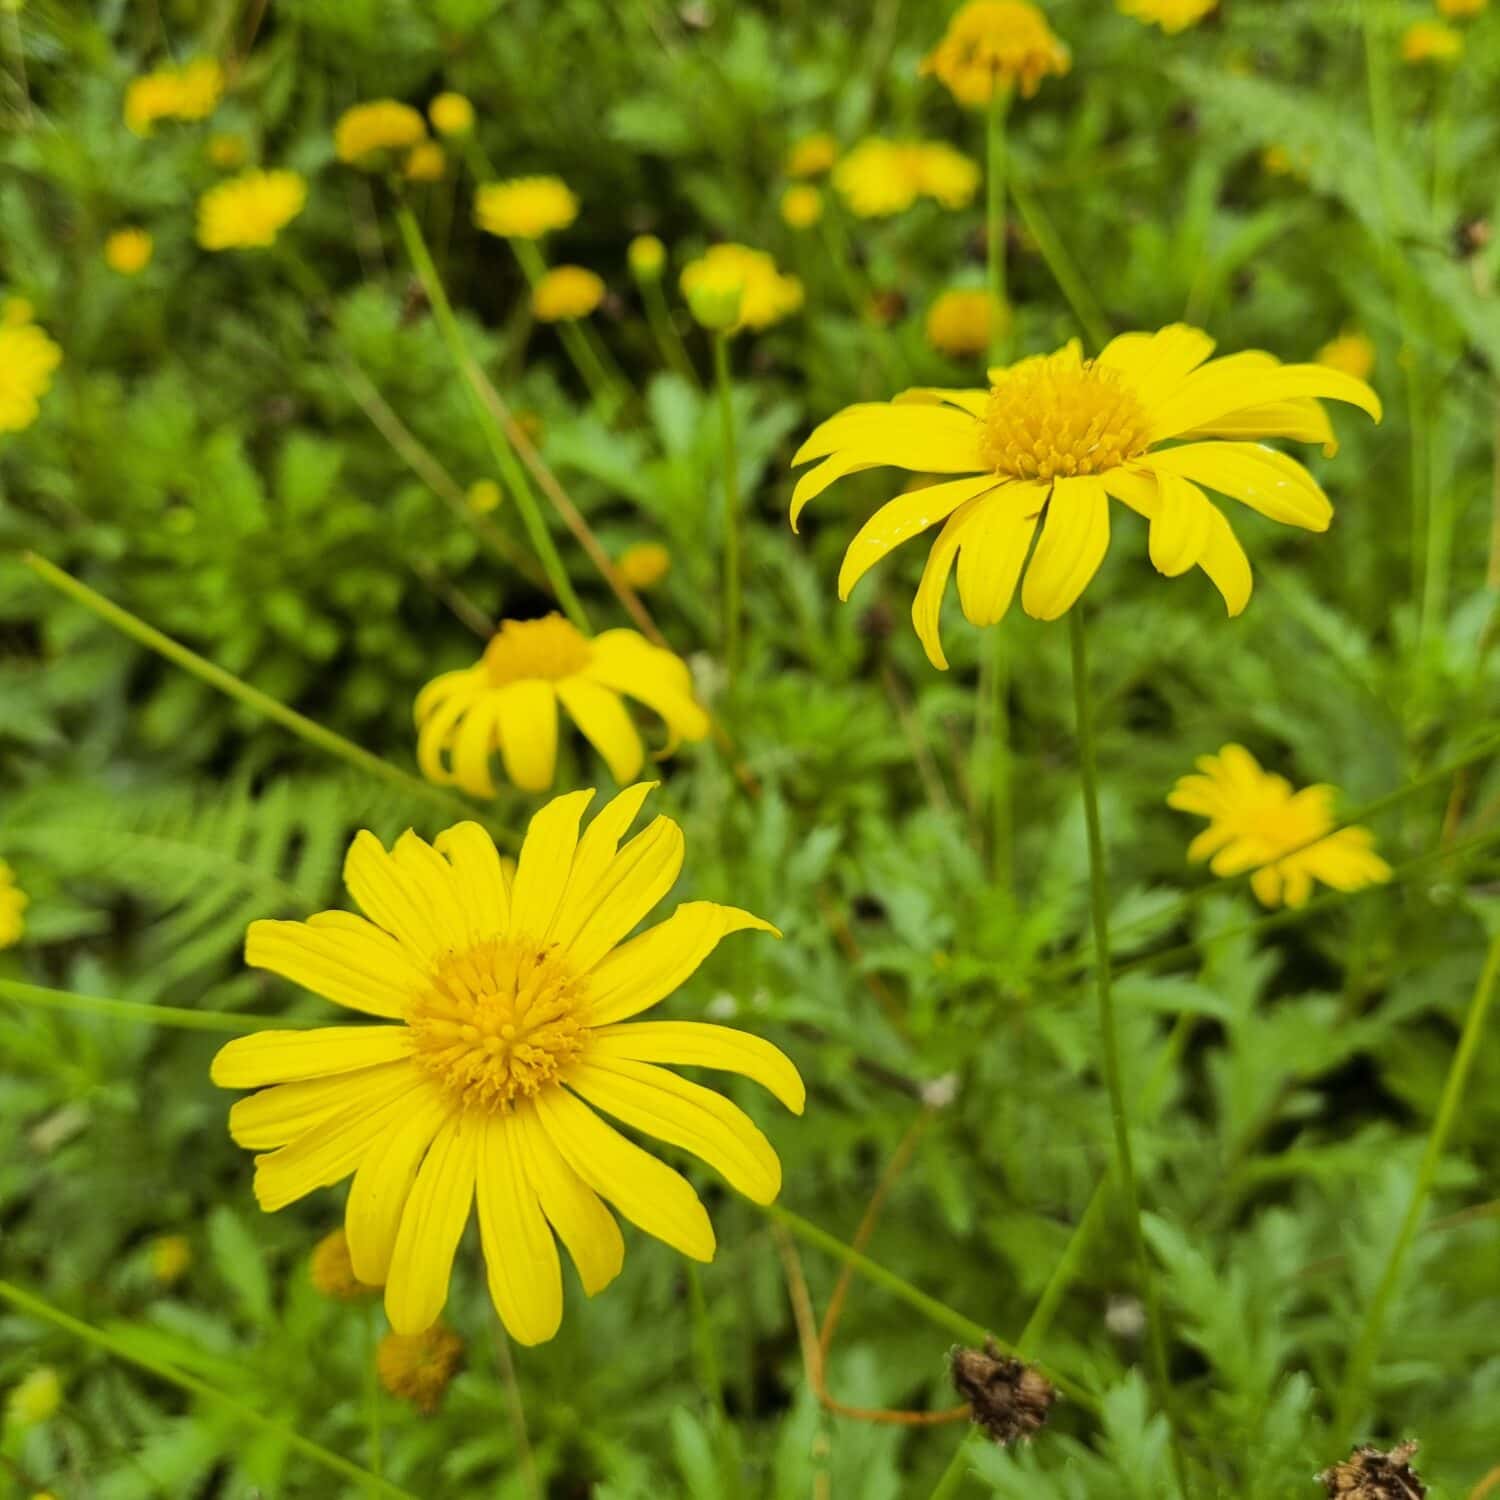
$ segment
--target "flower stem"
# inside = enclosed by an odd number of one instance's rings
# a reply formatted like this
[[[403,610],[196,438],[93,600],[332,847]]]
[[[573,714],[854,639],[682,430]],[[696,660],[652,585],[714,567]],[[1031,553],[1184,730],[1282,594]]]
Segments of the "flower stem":
[[[735,422],[729,364],[729,343],[727,334],[717,333],[713,337],[713,356],[721,425],[721,441],[724,471],[723,640],[729,694],[732,700],[739,660],[741,574],[739,481]]]
[[[87,995],[0,978],[0,997],[33,1008],[68,1012],[142,1024],[242,1035],[265,1029],[317,1026],[323,1022],[295,1017],[269,1017],[166,1006]]]
[[[674,322],[658,275],[639,278],[639,286],[649,325],[665,363],[676,373],[696,387],[702,387],[698,374],[692,363],[683,340]]]
[[[968,1476],[970,1465],[970,1448],[977,1440],[979,1429],[971,1425],[956,1448],[946,1469],[931,1493],[930,1500],[948,1500],[958,1492],[964,1480]]]
[[[1492,937],[1484,966],[1469,1003],[1460,1040],[1455,1050],[1410,1200],[1375,1293],[1367,1310],[1361,1334],[1349,1361],[1337,1409],[1335,1429],[1342,1443],[1352,1433],[1380,1350],[1386,1319],[1398,1288],[1406,1259],[1420,1227],[1425,1206],[1460,1107],[1500,972],[1500,934]]]
[[[698,1263],[687,1261],[687,1276],[699,1381],[710,1411],[715,1445],[719,1451],[720,1479],[727,1496],[738,1497],[741,1493],[738,1457],[734,1447],[730,1420],[724,1402],[724,1385],[718,1347],[709,1313]]]
[[[585,611],[572,586],[524,470],[485,401],[482,390],[483,377],[467,347],[462,332],[420,230],[408,206],[403,202],[396,205],[396,219],[409,257],[433,309],[441,333],[469,392],[482,430],[508,490],[514,498],[534,548],[556,596],[572,623],[587,635],[592,633]]]
[[[1054,227],[1037,199],[1031,196],[1030,191],[1012,178],[1009,187],[1009,195],[1077,321],[1097,351],[1110,340],[1110,328],[1085,279],[1071,260]]]
[[[1069,613],[1072,669],[1082,788],[1088,840],[1091,908],[1096,964],[1096,979],[1103,1072],[1109,1096],[1114,1138],[1116,1175],[1125,1199],[1126,1216],[1147,1310],[1149,1352],[1158,1398],[1169,1423],[1174,1467],[1182,1494],[1188,1495],[1186,1468],[1173,1414],[1162,1311],[1153,1268],[1142,1225],[1141,1208],[1122,1081],[1117,1030],[1112,994],[1108,922],[1109,899],[1098,797],[1098,771],[1088,674],[1086,627],[1082,608],[1076,605]]]
[[[991,364],[1002,364],[1005,358],[1009,324],[1007,313],[1006,244],[1007,149],[1006,125],[1010,101],[1009,90],[997,87],[992,94],[987,113],[987,206],[986,231],[987,284],[991,299],[989,357]]]

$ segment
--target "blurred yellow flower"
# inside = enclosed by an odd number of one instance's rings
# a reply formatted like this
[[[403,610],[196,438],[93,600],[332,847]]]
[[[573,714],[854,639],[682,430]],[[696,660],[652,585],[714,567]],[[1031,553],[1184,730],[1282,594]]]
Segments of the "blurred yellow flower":
[[[280,230],[300,213],[305,205],[308,188],[302,175],[288,170],[263,171],[249,170],[214,187],[200,198],[198,208],[198,239],[201,246],[210,251],[244,248],[264,248],[273,245]]]
[[[952,210],[962,209],[971,202],[980,185],[981,173],[976,163],[944,142],[924,143],[914,148],[912,159],[919,192],[931,197],[943,207]]]
[[[1116,0],[1120,12],[1148,24],[1156,24],[1167,35],[1179,33],[1195,25],[1216,8],[1219,0]]]
[[[507,777],[524,791],[548,790],[555,778],[559,704],[600,754],[619,783],[633,779],[643,764],[645,748],[621,701],[627,695],[661,716],[668,730],[668,752],[681,741],[699,741],[709,733],[709,718],[695,699],[688,669],[681,659],[628,629],[608,630],[590,640],[558,613],[538,619],[504,621],[475,666],[442,674],[423,687],[415,702],[419,765],[424,775],[438,785],[456,785],[477,798],[496,796],[489,760],[498,748]]]
[[[1243,611],[1251,594],[1250,563],[1227,521],[1198,486],[1207,485],[1286,525],[1322,532],[1329,525],[1333,507],[1311,474],[1291,457],[1249,439],[1277,437],[1331,444],[1333,434],[1318,398],[1351,402],[1379,420],[1380,401],[1366,384],[1316,364],[1284,365],[1267,353],[1249,351],[1210,361],[1215,341],[1198,329],[1177,323],[1154,333],[1122,333],[1095,358],[1086,360],[1076,339],[1057,352],[990,371],[987,390],[910,390],[891,402],[856,404],[821,424],[794,457],[794,464],[823,460],[798,480],[791,501],[792,526],[807,503],[848,473],[888,465],[924,473],[962,476],[894,499],[867,521],[846,552],[837,587],[845,600],[860,577],[899,544],[942,521],[913,604],[913,624],[933,665],[946,668],[939,632],[940,610],[955,563],[962,612],[977,627],[996,623],[1006,614],[1024,569],[1021,606],[1033,619],[1054,620],[1074,604],[1103,561],[1109,542],[1112,497],[1148,519],[1150,561],[1169,577],[1199,565],[1219,590],[1231,616]]]
[[[40,399],[51,387],[53,374],[62,359],[62,350],[31,319],[31,306],[21,299],[10,299],[0,322],[0,433],[22,430],[32,425],[38,416]],[[9,877],[8,869],[0,865],[0,890]]]
[[[214,59],[200,58],[179,67],[162,68],[133,80],[126,90],[123,113],[128,129],[139,135],[147,135],[157,120],[171,118],[190,121],[206,118],[217,106],[223,92],[223,74],[220,66]]]
[[[1470,18],[1480,14],[1487,8],[1488,0],[1437,0],[1437,8],[1440,14],[1449,19],[1461,19]]]
[[[498,508],[503,498],[503,493],[498,483],[491,479],[480,479],[471,484],[466,493],[467,502],[471,510],[481,514],[486,514]]]
[[[436,1410],[442,1396],[463,1361],[464,1345],[461,1337],[440,1323],[411,1336],[391,1332],[384,1336],[377,1347],[376,1365],[379,1382],[390,1394],[408,1402],[421,1414],[429,1415]]]
[[[221,170],[233,170],[243,165],[248,157],[248,147],[244,137],[233,133],[217,133],[209,138],[205,150],[210,163]]]
[[[838,143],[832,135],[826,132],[817,132],[803,137],[794,143],[788,152],[785,168],[788,175],[801,178],[818,176],[828,171],[833,165],[838,155]]]
[[[152,1240],[148,1250],[148,1261],[152,1277],[164,1286],[171,1286],[186,1272],[192,1261],[191,1245],[183,1235],[162,1235]]]
[[[429,182],[441,180],[445,176],[447,161],[446,154],[442,146],[435,141],[424,140],[412,147],[405,160],[403,173],[407,180]]]
[[[354,1273],[346,1230],[340,1226],[324,1236],[314,1248],[309,1261],[309,1277],[315,1289],[329,1299],[341,1301],[359,1301],[378,1293],[379,1288],[361,1281]]]
[[[531,301],[533,314],[539,321],[548,323],[581,319],[595,311],[603,301],[606,288],[601,278],[591,270],[573,265],[561,265],[548,270],[533,287]]]
[[[959,103],[972,107],[987,106],[995,94],[1018,88],[1024,98],[1034,97],[1044,76],[1066,74],[1071,64],[1068,48],[1052,33],[1042,12],[1024,0],[969,0],[952,18],[942,41],[922,62],[921,72],[937,76]]]
[[[263,1210],[274,1211],[354,1174],[344,1216],[353,1272],[362,1282],[385,1286],[385,1311],[397,1335],[416,1336],[435,1326],[446,1302],[454,1252],[475,1204],[491,1299],[510,1336],[528,1346],[553,1338],[563,1315],[563,1284],[554,1231],[572,1256],[589,1296],[619,1273],[625,1245],[605,1199],[641,1228],[696,1260],[713,1258],[714,1229],[689,1182],[600,1119],[594,1108],[704,1159],[753,1202],[770,1203],[780,1190],[780,1163],[767,1137],[730,1101],[655,1064],[717,1068],[751,1077],[799,1114],[806,1096],[794,1064],[763,1038],[718,1026],[674,1021],[620,1025],[676,991],[730,932],[775,929],[751,913],[705,900],[685,903],[665,922],[626,939],[677,882],[686,849],[680,827],[662,816],[620,847],[652,787],[642,782],[618,794],[580,831],[592,790],[557,796],[532,817],[512,876],[482,826],[463,821],[429,844],[408,830],[388,852],[371,832],[358,833],[345,859],[344,882],[369,918],[335,910],[301,921],[254,921],[247,932],[246,960],[385,1024],[257,1032],[231,1041],[215,1056],[211,1076],[221,1087],[262,1090],[234,1103],[229,1130],[255,1157],[255,1192]]]
[[[1408,26],[1401,38],[1401,57],[1406,63],[1415,65],[1428,62],[1449,63],[1456,61],[1463,52],[1463,38],[1460,32],[1438,21],[1418,21]]]
[[[649,589],[666,577],[671,567],[671,554],[665,546],[652,542],[641,542],[630,545],[620,556],[616,565],[620,574],[631,587],[638,590]]]
[[[782,274],[769,254],[735,243],[717,243],[683,269],[680,280],[681,289],[696,317],[707,326],[731,333],[746,329],[761,330],[800,310],[804,299],[803,284],[794,276]],[[717,302],[734,308],[722,323],[714,318],[710,308]]]
[[[924,326],[928,342],[936,350],[951,357],[981,354],[990,349],[997,305],[989,292],[982,289],[953,289],[940,294],[929,307]],[[999,321],[1002,327],[1009,324],[1009,309],[999,308]]]
[[[419,111],[404,103],[387,98],[351,106],[339,117],[334,130],[335,151],[340,161],[362,167],[384,165],[387,153],[407,150],[426,137],[426,123]]]
[[[806,184],[794,184],[785,188],[780,201],[780,210],[783,221],[791,228],[801,230],[816,224],[822,216],[823,210],[822,196],[818,189]]]
[[[474,127],[475,113],[472,103],[466,96],[453,91],[446,91],[435,96],[428,106],[428,116],[435,131],[444,136],[460,136],[468,134]]]
[[[1315,355],[1316,362],[1349,375],[1359,380],[1367,380],[1373,369],[1376,356],[1375,346],[1368,336],[1358,331],[1346,331],[1322,346]]]
[[[561,179],[550,176],[532,176],[481,185],[475,194],[474,221],[485,232],[507,238],[536,239],[549,232],[569,227],[580,212],[577,198]]]
[[[63,1390],[61,1379],[56,1370],[49,1366],[39,1366],[22,1378],[10,1391],[6,1405],[6,1416],[8,1421],[22,1428],[37,1426],[49,1421],[61,1406]]]
[[[644,234],[632,238],[627,249],[627,260],[632,273],[640,280],[653,280],[661,275],[665,262],[665,246],[656,235]]]
[[[1315,880],[1344,892],[1389,880],[1391,867],[1374,852],[1374,836],[1365,828],[1351,827],[1335,831],[1334,787],[1319,784],[1296,791],[1284,777],[1265,772],[1248,749],[1229,743],[1218,754],[1197,757],[1198,772],[1180,778],[1167,798],[1168,806],[1209,819],[1209,826],[1192,841],[1187,854],[1191,861],[1209,860],[1212,873],[1225,878],[1252,871],[1251,886],[1258,900],[1267,907],[1305,905]]]
[[[138,227],[127,227],[113,232],[107,237],[104,248],[104,257],[107,265],[120,275],[135,276],[149,264],[153,253],[153,239],[150,233]]]
[[[861,217],[885,217],[908,210],[922,194],[930,196],[949,209],[963,208],[972,200],[982,178],[977,164],[944,143],[929,143],[866,137],[839,161],[833,172],[832,183],[852,212]]]

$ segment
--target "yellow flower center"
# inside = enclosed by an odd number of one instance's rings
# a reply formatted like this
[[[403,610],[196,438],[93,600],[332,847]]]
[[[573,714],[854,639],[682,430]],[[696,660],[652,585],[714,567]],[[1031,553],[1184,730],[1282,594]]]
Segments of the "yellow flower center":
[[[1313,787],[1295,795],[1283,780],[1275,778],[1251,800],[1226,812],[1219,820],[1224,826],[1234,829],[1240,837],[1254,839],[1262,848],[1264,861],[1270,862],[1293,850],[1300,852],[1331,830],[1334,822],[1327,792],[1312,795]]]
[[[500,687],[521,680],[558,681],[577,674],[587,666],[592,655],[588,639],[562,616],[554,613],[540,619],[524,621],[505,621],[486,647],[483,662],[493,686]]]
[[[984,463],[996,472],[1025,480],[1096,474],[1119,465],[1148,448],[1149,420],[1144,406],[1115,370],[1081,359],[1072,348],[1026,360],[994,374],[979,449]]]
[[[507,1111],[517,1096],[533,1096],[550,1083],[582,1051],[586,1030],[583,1020],[584,988],[556,947],[542,947],[528,940],[494,939],[443,960],[428,992],[414,1004],[406,1019],[413,1036],[413,1057],[467,1106],[490,1111]]]

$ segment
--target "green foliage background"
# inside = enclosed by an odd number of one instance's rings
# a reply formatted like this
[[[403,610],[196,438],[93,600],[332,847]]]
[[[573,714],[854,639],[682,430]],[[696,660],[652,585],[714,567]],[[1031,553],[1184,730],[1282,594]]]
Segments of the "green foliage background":
[[[216,118],[137,139],[120,122],[126,83],[167,56],[233,55],[258,5],[33,1],[0,11],[0,285],[29,299],[66,358],[35,427],[0,439],[0,852],[31,897],[25,943],[0,957],[0,977],[147,1004],[316,1015],[319,1003],[240,964],[246,922],[338,905],[337,866],[352,830],[439,829],[433,807],[340,767],[50,592],[19,558],[32,548],[243,678],[403,768],[413,766],[410,703],[422,681],[477,654],[463,613],[535,615],[545,607],[510,499],[490,519],[525,567],[507,564],[371,425],[355,368],[462,489],[491,469],[458,376],[404,261],[384,189],[332,161],[331,124],[355,100],[465,91],[500,172],[559,172],[585,207],[551,252],[599,270],[612,292],[595,325],[639,392],[613,420],[595,410],[552,335],[529,327],[523,284],[502,242],[478,238],[450,182],[415,192],[472,346],[608,549],[660,539],[674,566],[651,606],[716,703],[722,449],[713,401],[659,366],[623,256],[632,233],[659,233],[677,267],[716,237],[769,248],[808,285],[804,313],[734,349],[748,527],[746,663],[730,727],[763,793],[751,800],[710,743],[667,762],[658,801],[688,832],[684,891],[762,912],[786,934],[724,952],[670,1005],[674,1016],[733,1016],[791,1051],[811,1089],[801,1122],[734,1087],[783,1155],[786,1205],[845,1240],[924,1100],[937,1107],[869,1247],[878,1262],[1007,1338],[1024,1325],[1111,1159],[1087,956],[1087,875],[1064,627],[1007,618],[1017,790],[1015,897],[991,881],[971,750],[982,640],[952,612],[947,676],[929,669],[904,618],[925,548],[904,548],[840,607],[832,589],[842,548],[892,476],[857,476],[786,527],[789,455],[810,425],[849,401],[981,377],[925,345],[921,316],[943,286],[983,284],[982,207],[848,225],[858,278],[900,305],[884,331],[857,315],[820,232],[792,233],[777,216],[784,149],[806,130],[931,135],[980,156],[983,127],[917,71],[947,15],[911,2],[669,6],[656,0],[275,0]],[[1224,0],[1212,21],[1170,40],[1091,0],[1047,5],[1075,66],[1012,115],[1013,167],[1115,330],[1194,320],[1221,342],[1302,360],[1346,326],[1373,337],[1385,424],[1338,413],[1339,456],[1309,459],[1339,510],[1326,538],[1234,515],[1257,571],[1254,604],[1231,622],[1203,578],[1160,579],[1129,516],[1089,594],[1123,1043],[1150,1229],[1171,1320],[1175,1406],[1203,1492],[1262,1500],[1318,1493],[1312,1473],[1342,1456],[1331,1408],[1406,1201],[1495,915],[1497,777],[1483,758],[1374,820],[1397,882],[1268,928],[1241,882],[1208,893],[1165,792],[1197,755],[1236,739],[1299,784],[1331,780],[1353,807],[1446,764],[1495,729],[1496,241],[1500,14],[1476,20],[1463,61],[1444,74],[1396,62],[1399,27],[1430,12],[1415,1]],[[468,1341],[467,1366],[431,1418],[368,1391],[379,1312],[325,1302],[307,1282],[307,1252],[339,1216],[334,1193],[262,1217],[206,1069],[216,1037],[0,1001],[0,1275],[357,1463],[370,1464],[372,1400],[386,1476],[420,1497],[534,1494],[519,1454],[475,1246],[461,1253],[448,1320]],[[962,1430],[876,1427],[821,1412],[805,1378],[778,1253],[765,1217],[697,1170],[722,1242],[703,1282],[728,1419],[708,1399],[681,1262],[636,1234],[620,1281],[591,1303],[575,1287],[557,1341],[514,1356],[536,1470],[550,1496],[927,1496]],[[1500,1462],[1500,1050],[1491,1025],[1388,1325],[1359,1436],[1418,1439],[1432,1495],[1459,1500]],[[0,1389],[45,1363],[64,1378],[58,1414],[0,1437],[0,1496],[50,1489],[60,1500],[357,1495],[285,1442],[32,1318],[0,1311]],[[1147,1390],[1128,1235],[1110,1206],[1036,1354],[1100,1397],[1100,1411],[1069,1401],[1024,1452],[974,1446],[963,1493],[1054,1500],[1176,1495],[1159,1407]],[[858,1279],[828,1367],[833,1393],[853,1406],[945,1406],[948,1334]],[[310,202],[276,253],[208,256],[192,237],[210,131],[243,132],[255,159],[309,174]],[[1046,351],[1080,331],[1026,223],[1009,242],[1016,350]],[[128,282],[104,266],[103,236],[130,221],[156,236],[150,268]],[[626,623],[580,549],[564,556],[597,624]],[[186,1235],[194,1263],[171,1288],[150,1276],[151,1239]],[[1393,123],[1384,155],[1369,124],[1364,20]],[[825,1305],[837,1263],[801,1247],[815,1305]],[[536,804],[507,789],[492,818],[516,831]],[[1259,160],[1275,144],[1299,166],[1276,177]],[[576,753],[560,785],[604,774]]]

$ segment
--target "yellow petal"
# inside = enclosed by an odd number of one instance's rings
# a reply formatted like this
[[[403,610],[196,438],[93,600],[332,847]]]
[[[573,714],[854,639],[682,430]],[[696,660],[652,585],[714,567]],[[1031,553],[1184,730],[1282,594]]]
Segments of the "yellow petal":
[[[511,932],[542,938],[550,929],[567,883],[577,845],[580,818],[595,794],[591,789],[569,793],[551,800],[532,817],[519,855],[512,895]]]
[[[984,468],[978,457],[978,439],[982,429],[972,413],[936,403],[863,403],[841,411],[818,426],[792,458],[793,467],[839,452],[845,452],[866,465],[903,467],[917,472],[958,473]]]
[[[757,1203],[771,1203],[781,1188],[780,1162],[768,1140],[743,1111],[720,1095],[660,1067],[621,1059],[605,1062],[587,1058],[568,1069],[567,1084],[590,1103],[636,1129],[696,1155],[720,1172],[732,1186]]]
[[[533,792],[544,791],[551,787],[555,772],[557,744],[557,712],[555,692],[551,682],[524,680],[508,684],[496,692],[496,728],[507,776],[520,789]]]
[[[435,840],[435,848],[448,860],[453,871],[453,881],[469,944],[475,944],[505,931],[510,920],[510,884],[492,837],[480,824],[466,820],[439,834]]]
[[[1363,409],[1378,422],[1381,418],[1381,402],[1369,385],[1341,372],[1317,364],[1265,365],[1263,354],[1255,358],[1232,356],[1205,364],[1163,401],[1152,406],[1150,440],[1154,443],[1204,426],[1217,425],[1233,414],[1272,403],[1311,398],[1341,400]]]
[[[700,741],[710,733],[710,719],[694,696],[691,675],[685,663],[673,653],[653,646],[632,630],[620,629],[603,632],[594,640],[591,664],[581,675],[602,686],[635,699],[658,714],[666,724],[671,744]]]
[[[551,1141],[580,1177],[640,1229],[696,1260],[712,1261],[716,1243],[711,1223],[693,1188],[682,1176],[623,1137],[566,1089],[547,1089],[536,1096],[536,1112]]]
[[[957,563],[957,584],[963,612],[971,624],[981,627],[997,624],[1008,610],[1033,538],[1038,517],[1052,487],[1046,482],[1017,482],[986,497],[962,533]]]
[[[1229,522],[1216,507],[1210,506],[1211,518],[1208,540],[1198,560],[1199,564],[1222,596],[1229,616],[1238,616],[1246,608],[1252,593],[1252,575],[1248,557],[1233,531]]]
[[[644,757],[641,740],[622,704],[619,694],[580,676],[560,681],[556,687],[559,699],[580,730],[605,760],[615,781],[622,785],[632,780],[640,770]]]
[[[1214,340],[1202,330],[1178,322],[1153,333],[1127,333],[1115,336],[1097,358],[1100,365],[1118,370],[1145,403],[1154,404],[1182,384],[1185,378],[1211,355],[1215,346]]]
[[[547,938],[567,947],[594,908],[584,901],[616,857],[620,840],[636,818],[647,796],[660,783],[647,781],[637,783],[619,792],[594,816],[578,841],[565,890]]]
[[[385,1310],[392,1328],[397,1334],[412,1335],[423,1332],[436,1321],[446,1302],[453,1258],[473,1201],[479,1140],[485,1117],[461,1111],[450,1116],[439,1129],[419,1169],[402,1212],[386,1281]]]
[[[1168,577],[1179,576],[1198,562],[1208,544],[1212,525],[1212,507],[1204,494],[1191,482],[1169,472],[1158,471],[1158,503],[1149,528],[1149,554],[1156,569]]]
[[[441,674],[425,685],[414,702],[413,715],[416,725],[421,726],[438,707],[456,695],[465,701],[476,691],[487,685],[487,677],[481,668],[471,667]]]
[[[368,1014],[394,1019],[403,1017],[410,999],[425,987],[426,976],[400,942],[367,921],[348,913],[319,913],[307,922],[256,920],[249,925],[244,958],[249,966],[274,972],[335,1003]]]
[[[372,833],[361,829],[352,844],[344,864],[344,880],[352,896],[373,921],[397,939],[401,946],[414,956],[430,962],[453,946],[448,924],[440,914],[443,889],[431,890],[427,870],[420,863],[397,860]]]
[[[1268,403],[1231,412],[1206,426],[1194,428],[1180,434],[1184,439],[1203,438],[1249,439],[1275,437],[1321,444],[1325,456],[1332,457],[1337,451],[1339,445],[1326,412],[1317,400],[1303,399]]]
[[[1333,514],[1331,503],[1308,471],[1286,455],[1255,443],[1211,441],[1151,452],[1140,464],[1159,474],[1176,474],[1242,501],[1274,521],[1315,531],[1326,531]]]
[[[361,1102],[370,1103],[384,1099],[411,1069],[406,1061],[380,1065],[358,1073],[272,1086],[235,1102],[230,1108],[228,1121],[231,1138],[242,1147],[262,1151],[283,1146]]]
[[[619,1058],[637,1061],[704,1067],[741,1074],[759,1083],[799,1116],[805,1107],[806,1090],[797,1069],[788,1056],[765,1039],[733,1028],[698,1022],[667,1021],[663,1022],[636,1022],[595,1029],[590,1038],[588,1056],[606,1060]]]
[[[452,867],[435,848],[409,829],[397,839],[391,850],[391,861],[406,874],[412,901],[419,906],[429,930],[437,935],[443,953],[462,948],[468,936],[468,927]]]
[[[879,466],[862,460],[851,452],[839,452],[830,456],[799,477],[794,486],[790,504],[789,517],[791,527],[794,532],[798,530],[801,515],[806,506],[841,478]]]
[[[423,775],[436,784],[446,785],[455,783],[455,774],[444,761],[444,752],[452,746],[454,728],[467,712],[481,702],[483,695],[475,693],[454,693],[433,709],[421,723],[417,746],[417,760]]]
[[[404,1026],[364,1026],[292,1030],[266,1030],[234,1039],[222,1047],[211,1063],[210,1078],[219,1087],[244,1088],[332,1076],[408,1057],[410,1031]]]
[[[452,781],[470,796],[489,800],[497,795],[490,769],[490,758],[499,745],[499,723],[506,701],[502,691],[487,692],[472,703],[452,740]]]
[[[578,929],[568,945],[570,962],[580,971],[587,971],[620,942],[669,892],[680,873],[686,843],[678,824],[661,815],[623,847],[590,891],[569,892],[578,912],[588,912],[579,922],[572,911],[560,913],[561,921]]]
[[[560,1325],[563,1307],[561,1270],[555,1241],[523,1165],[516,1116],[495,1115],[484,1121],[478,1168],[478,1216],[489,1289],[496,1311],[510,1336],[530,1347],[552,1338]]]
[[[960,389],[921,387],[912,387],[893,397],[893,404],[946,404],[967,412],[974,417],[985,416],[991,392],[986,388]]]
[[[1055,620],[1074,604],[1097,571],[1107,551],[1109,540],[1108,493],[1096,477],[1079,477],[1056,481],[1040,538],[1027,568],[1022,590],[1022,605],[1028,615],[1041,620]]]
[[[950,515],[930,550],[912,606],[912,623],[929,660],[938,670],[947,670],[948,664],[940,639],[940,621],[942,605],[958,548],[964,529],[975,513],[974,507],[981,502],[970,501]]]
[[[1255,871],[1251,878],[1251,884],[1253,892],[1263,905],[1269,908],[1275,908],[1281,904],[1282,877],[1277,866],[1266,866]]]

